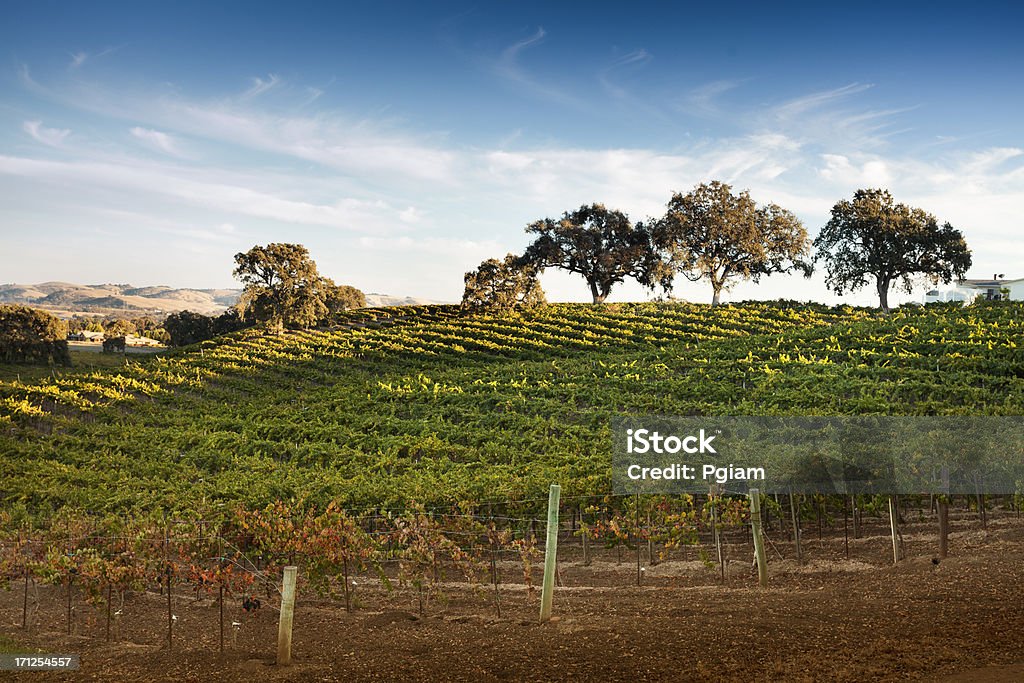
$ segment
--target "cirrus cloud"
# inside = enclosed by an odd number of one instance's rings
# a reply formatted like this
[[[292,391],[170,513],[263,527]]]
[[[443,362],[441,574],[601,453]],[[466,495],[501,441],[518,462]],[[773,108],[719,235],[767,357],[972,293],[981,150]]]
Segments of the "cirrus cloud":
[[[35,140],[43,144],[54,147],[58,147],[63,144],[64,140],[71,134],[71,130],[67,129],[48,128],[43,125],[41,121],[25,121],[23,124],[23,130],[29,134]]]

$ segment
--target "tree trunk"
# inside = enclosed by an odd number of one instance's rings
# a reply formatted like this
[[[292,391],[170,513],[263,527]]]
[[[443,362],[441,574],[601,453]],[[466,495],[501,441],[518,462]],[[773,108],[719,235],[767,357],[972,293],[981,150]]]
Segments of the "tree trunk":
[[[888,314],[890,310],[888,302],[888,295],[890,283],[885,279],[879,279],[877,282],[877,290],[879,297],[881,312]]]
[[[721,286],[717,285],[713,285],[713,295],[712,306],[716,306],[720,304]]]

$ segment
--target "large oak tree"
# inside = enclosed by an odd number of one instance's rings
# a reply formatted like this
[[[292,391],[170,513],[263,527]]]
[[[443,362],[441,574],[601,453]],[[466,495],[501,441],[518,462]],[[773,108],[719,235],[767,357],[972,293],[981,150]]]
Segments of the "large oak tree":
[[[524,255],[524,261],[540,271],[550,266],[582,275],[588,283],[594,303],[604,302],[613,286],[624,281],[627,277],[644,278],[649,269],[652,253],[648,234],[643,229],[633,226],[628,217],[620,211],[607,209],[604,205],[595,203],[564,214],[560,219],[546,218],[527,225],[526,232],[537,236]]]
[[[900,285],[908,293],[912,290],[915,275],[935,283],[963,277],[971,265],[971,254],[961,232],[947,223],[940,226],[934,216],[920,209],[895,203],[890,193],[882,189],[863,189],[855,192],[852,202],[844,199],[833,206],[831,218],[814,242],[817,251],[815,259],[825,261],[828,285],[837,294],[862,288],[873,278],[882,311],[889,312],[888,293],[894,284]]]
[[[337,308],[346,307],[352,298],[338,289],[332,281],[320,275],[306,248],[301,244],[272,243],[265,246],[255,246],[247,252],[235,254],[236,267],[233,273],[244,285],[240,303],[243,310],[254,317],[257,322],[266,323],[273,327],[308,328],[325,319],[330,313],[329,302]]]
[[[758,207],[747,191],[734,195],[730,185],[717,181],[699,185],[686,195],[675,193],[668,203],[666,215],[652,226],[653,245],[666,254],[669,267],[692,281],[707,279],[713,287],[713,305],[719,304],[721,292],[730,288],[736,279],[747,279],[757,282],[763,275],[800,271],[809,276],[813,270],[809,262],[810,243],[805,229],[794,214],[774,204]]]

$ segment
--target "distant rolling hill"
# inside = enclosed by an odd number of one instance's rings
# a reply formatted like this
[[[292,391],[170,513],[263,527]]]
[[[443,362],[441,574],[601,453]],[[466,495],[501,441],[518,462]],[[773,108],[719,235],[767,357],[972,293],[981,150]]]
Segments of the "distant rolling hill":
[[[0,303],[17,303],[64,313],[91,313],[104,314],[127,311],[133,314],[152,313],[170,313],[187,309],[206,314],[219,313],[236,302],[241,290],[231,289],[178,289],[165,286],[136,287],[129,284],[110,284],[86,285],[63,282],[46,282],[32,285],[12,284],[0,284]]]
[[[209,315],[220,313],[238,300],[241,289],[194,289],[151,286],[138,287],[128,284],[112,284],[84,285],[65,282],[46,282],[37,284],[0,284],[0,303],[15,303],[46,309],[59,314],[85,313],[106,314],[126,312],[137,315],[145,313],[165,314],[185,310],[189,310]],[[366,294],[368,307],[422,305],[440,302],[414,297],[400,297],[376,293]]]
[[[368,307],[410,306],[416,306],[436,304],[451,303],[448,302],[408,296],[404,297],[400,297],[377,293],[366,293],[365,295]]]

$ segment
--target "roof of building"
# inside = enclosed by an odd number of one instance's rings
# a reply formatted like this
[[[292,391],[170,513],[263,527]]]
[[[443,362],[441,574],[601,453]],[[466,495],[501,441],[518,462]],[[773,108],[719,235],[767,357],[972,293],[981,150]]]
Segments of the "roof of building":
[[[959,285],[971,287],[999,287],[1007,284],[1011,284],[1024,281],[1024,278],[1019,278],[1015,279],[966,279],[958,281]]]

